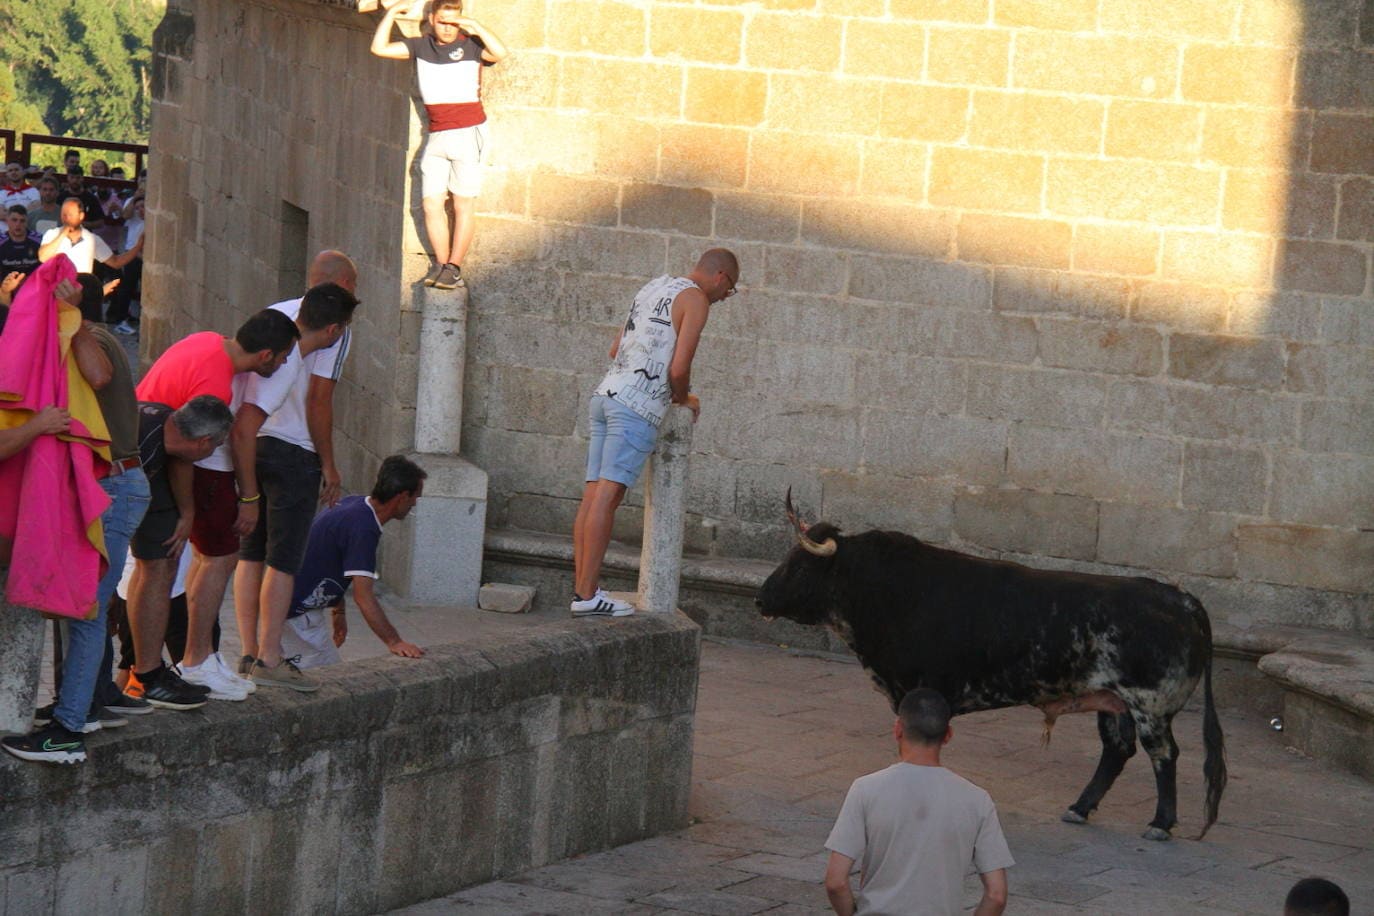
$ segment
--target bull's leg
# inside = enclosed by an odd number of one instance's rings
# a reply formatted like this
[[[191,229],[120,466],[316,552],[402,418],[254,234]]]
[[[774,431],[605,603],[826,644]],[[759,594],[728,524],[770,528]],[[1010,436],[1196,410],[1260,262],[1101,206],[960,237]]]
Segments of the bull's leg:
[[[1096,772],[1078,799],[1062,816],[1062,820],[1071,823],[1085,823],[1121,772],[1127,760],[1136,753],[1136,728],[1132,718],[1128,713],[1117,714],[1098,712],[1098,727],[1103,746],[1102,754]]]
[[[1172,735],[1170,718],[1143,717],[1136,724],[1142,746],[1150,756],[1156,779],[1157,793],[1157,807],[1155,817],[1142,836],[1154,840],[1169,840],[1171,828],[1176,825],[1176,760],[1180,752]]]

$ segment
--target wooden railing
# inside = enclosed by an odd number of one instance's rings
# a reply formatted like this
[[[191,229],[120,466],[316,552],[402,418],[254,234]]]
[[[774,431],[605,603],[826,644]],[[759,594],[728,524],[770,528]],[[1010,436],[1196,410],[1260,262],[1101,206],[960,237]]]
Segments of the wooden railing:
[[[60,156],[68,149],[91,150],[105,153],[126,154],[133,154],[134,168],[128,179],[97,178],[89,175],[89,167],[84,167],[87,182],[100,186],[123,187],[134,187],[147,162],[149,147],[145,144],[138,144],[83,138],[18,132],[12,129],[0,129],[0,146],[4,152],[0,165],[14,161],[26,166],[32,165],[35,147],[53,147],[57,152],[52,164],[58,165],[59,179],[63,173],[60,167]]]

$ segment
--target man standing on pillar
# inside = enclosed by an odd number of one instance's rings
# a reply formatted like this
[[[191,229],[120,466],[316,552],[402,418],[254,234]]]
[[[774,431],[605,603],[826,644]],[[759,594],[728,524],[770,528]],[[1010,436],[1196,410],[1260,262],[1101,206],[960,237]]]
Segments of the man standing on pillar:
[[[599,585],[600,568],[610,539],[615,513],[626,491],[634,484],[657,441],[658,428],[670,403],[689,407],[695,420],[701,408],[697,397],[690,393],[691,364],[712,305],[735,294],[741,271],[735,254],[720,248],[707,250],[687,277],[661,276],[649,282],[636,294],[628,318],[609,351],[613,365],[595,389],[589,408],[589,450],[583,495],[573,528],[575,575],[572,616],[626,616],[635,612],[632,605],[609,596]]]
[[[498,37],[475,19],[462,16],[463,0],[433,0],[428,20],[429,34],[390,42],[393,25],[405,4],[400,0],[388,8],[374,34],[370,52],[381,58],[403,60],[414,58],[422,100],[427,113],[429,134],[421,158],[422,198],[425,226],[436,262],[424,280],[426,286],[451,290],[462,284],[461,265],[471,243],[475,226],[475,199],[481,189],[483,157],[487,146],[486,116],[480,98],[481,70],[507,57],[508,50]],[[411,14],[418,16],[425,0],[411,3]],[[454,214],[452,227],[445,207],[451,196]]]

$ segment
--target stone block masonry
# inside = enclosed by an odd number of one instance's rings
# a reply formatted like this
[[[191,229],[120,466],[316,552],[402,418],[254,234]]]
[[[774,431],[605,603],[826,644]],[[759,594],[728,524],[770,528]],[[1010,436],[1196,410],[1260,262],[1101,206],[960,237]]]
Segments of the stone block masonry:
[[[483,73],[493,151],[472,255],[462,455],[491,474],[487,522],[563,533],[582,486],[584,403],[635,288],[656,273],[683,272],[704,247],[731,246],[743,259],[742,294],[714,308],[692,379],[705,408],[694,435],[686,547],[722,555],[776,559],[784,538],[779,502],[788,484],[853,529],[888,523],[953,546],[1102,569],[1134,568],[1208,592],[1213,615],[1242,623],[1250,614],[1374,633],[1369,542],[1362,534],[1374,496],[1374,438],[1363,418],[1374,395],[1374,98],[1360,2],[1288,3],[1275,0],[1142,4],[1136,0],[774,0],[680,4],[627,0],[522,0],[473,10],[515,49],[512,59]],[[408,292],[423,265],[412,165],[421,132],[406,68],[369,58],[367,37],[375,21],[340,0],[172,0],[160,52],[155,106],[148,354],[207,322],[226,328],[258,303],[248,279],[275,276],[283,200],[310,212],[310,247],[341,246],[361,257],[364,281],[357,347],[339,394],[345,478],[358,489],[381,456],[412,447],[419,326]],[[1343,562],[1302,562],[1330,544]],[[776,518],[760,481],[776,484]]]
[[[1350,627],[1374,633],[1367,540],[1358,532],[1374,489],[1363,403],[1374,395],[1372,335],[1370,164],[1363,158],[1372,102],[1352,61],[1366,57],[1350,2],[1328,9],[1233,2],[1204,16],[1189,4],[1032,3],[787,0],[750,7],[711,2],[681,9],[640,4],[552,3],[537,54],[556,101],[532,104],[494,74],[489,98],[506,153],[496,168],[526,199],[501,213],[544,239],[514,266],[496,252],[475,262],[482,414],[466,413],[477,462],[509,469],[493,487],[491,523],[562,532],[577,493],[582,401],[570,411],[551,371],[573,373],[584,399],[634,286],[650,273],[687,270],[692,252],[720,243],[742,254],[745,294],[713,310],[693,379],[705,408],[694,439],[694,463],[712,478],[688,503],[688,548],[776,559],[782,490],[811,494],[811,510],[855,528],[889,524],[957,547],[1212,584],[1212,613],[1245,622],[1279,584],[1360,608]],[[517,294],[534,277],[560,310],[575,296],[579,310],[533,327]],[[602,126],[609,112],[641,156],[609,155]],[[611,17],[631,39],[589,44],[586,23]],[[586,309],[589,272],[614,307]],[[1307,562],[1315,545],[1339,545],[1342,562]],[[1294,623],[1317,622],[1302,600],[1288,610]],[[560,454],[569,463],[563,478],[543,463]],[[544,338],[576,334],[582,350]],[[553,145],[529,131],[560,131]]]
[[[620,621],[566,621],[431,648],[424,659],[404,662],[386,657],[321,669],[322,690],[309,696],[285,692],[189,713],[161,713],[89,739],[92,760],[80,767],[58,768],[0,759],[0,911],[16,914],[50,912],[379,913],[553,861],[686,827],[699,649],[697,626],[681,616],[661,613]],[[54,811],[82,812],[80,817],[53,818]]]

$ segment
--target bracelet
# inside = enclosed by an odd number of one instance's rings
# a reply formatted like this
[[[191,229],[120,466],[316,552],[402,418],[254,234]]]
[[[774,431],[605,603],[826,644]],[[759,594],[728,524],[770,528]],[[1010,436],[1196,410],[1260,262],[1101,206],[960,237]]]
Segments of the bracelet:
[[[261,499],[261,493],[260,493],[251,497],[238,497],[238,503],[243,504],[249,504],[257,502]]]

